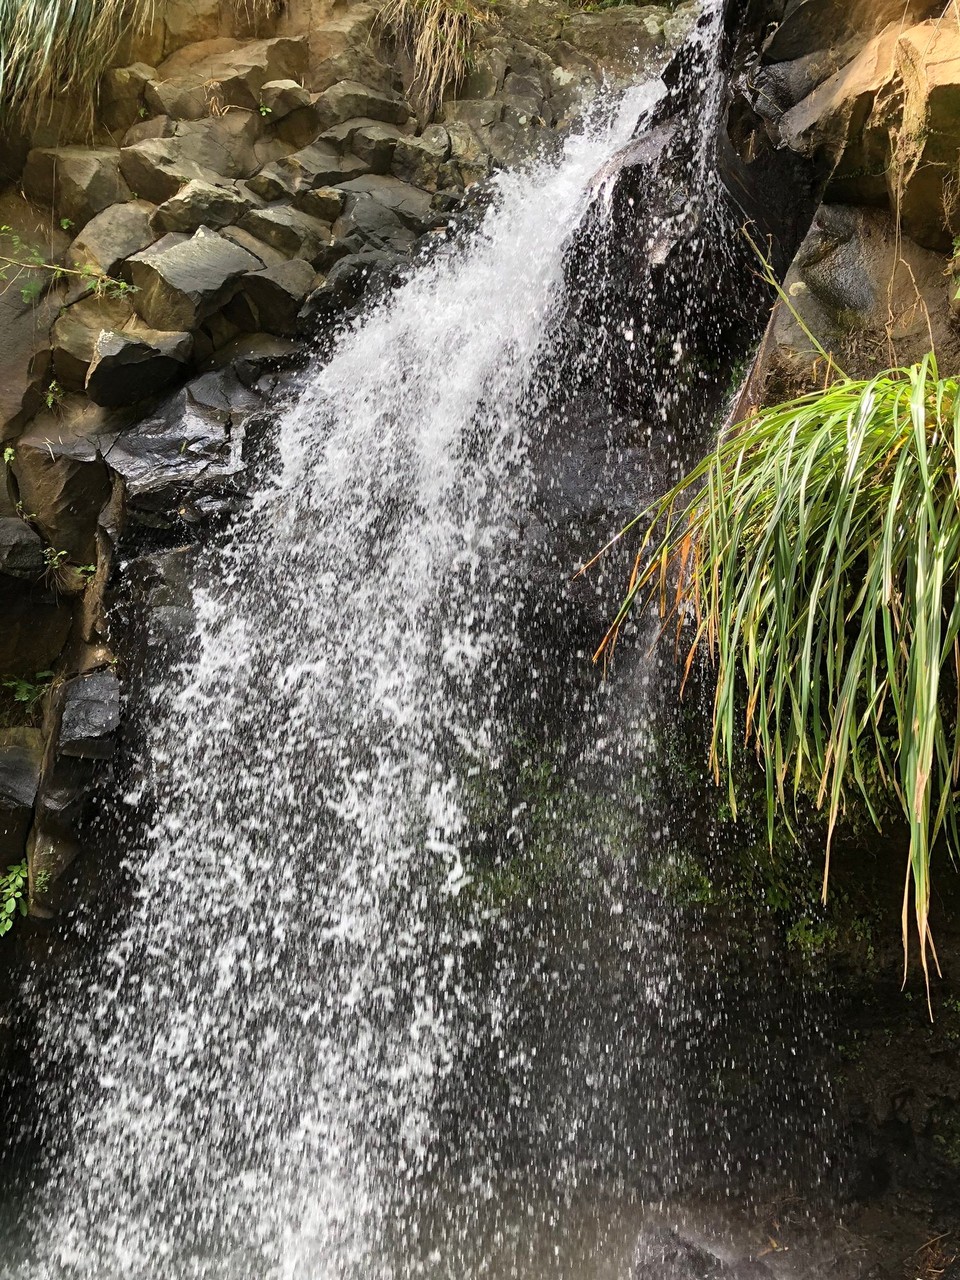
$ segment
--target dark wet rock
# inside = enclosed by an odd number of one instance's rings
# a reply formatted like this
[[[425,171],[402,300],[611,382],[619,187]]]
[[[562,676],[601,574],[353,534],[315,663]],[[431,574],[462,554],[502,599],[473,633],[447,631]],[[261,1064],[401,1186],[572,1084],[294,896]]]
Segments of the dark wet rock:
[[[14,578],[37,579],[43,574],[45,564],[42,541],[33,529],[23,520],[16,516],[0,516],[0,573]]]
[[[765,62],[781,62],[795,60],[827,48],[839,46],[852,39],[861,46],[890,23],[905,24],[941,14],[943,6],[928,0],[803,0],[788,0],[783,16],[764,44],[763,55]]]
[[[244,421],[260,401],[243,387],[230,369],[205,374],[188,384],[152,414],[103,443],[103,455],[111,469],[124,477],[129,511],[141,523],[164,526],[181,519],[193,523],[212,513],[234,508],[240,490],[239,481],[243,471],[242,448]]]
[[[310,106],[310,93],[294,79],[279,79],[266,82],[261,88],[259,108],[268,115],[271,123],[275,123],[295,110]]]
[[[172,197],[157,207],[152,219],[157,235],[172,231],[190,233],[202,226],[219,229],[239,220],[255,201],[255,197],[235,182],[212,183],[197,178],[187,183]]]
[[[95,404],[112,407],[135,403],[156,394],[184,373],[192,353],[193,339],[189,332],[164,332],[148,330],[125,332],[103,330],[97,338],[85,383],[87,394]]]
[[[394,251],[369,247],[343,257],[331,267],[323,283],[307,298],[299,317],[301,331],[308,335],[315,325],[353,306],[370,290],[399,283],[403,279],[404,254]]]
[[[60,385],[68,389],[80,389],[84,385],[97,338],[103,329],[121,329],[132,321],[135,315],[131,302],[126,298],[114,298],[104,295],[83,298],[65,309],[52,326],[50,336],[54,374]]]
[[[134,305],[141,316],[152,328],[169,331],[186,331],[194,329],[206,318],[225,305],[238,290],[241,277],[259,266],[257,259],[238,244],[202,226],[191,238],[176,232],[169,234],[147,250],[129,259],[128,268],[138,291],[134,296]]]
[[[254,145],[261,129],[260,117],[248,111],[231,111],[222,116],[178,124],[173,136],[150,139],[123,148],[120,154],[120,168],[130,190],[158,205],[176,195],[184,184],[194,179],[216,184],[217,178],[237,179],[251,176],[260,166]]]
[[[655,50],[665,46],[664,26],[673,16],[669,8],[655,5],[620,5],[601,11],[576,14],[563,25],[563,36],[567,42],[611,71],[622,73],[633,71]]]
[[[343,80],[329,88],[319,95],[316,105],[322,121],[327,128],[350,119],[362,117],[395,125],[404,125],[412,113],[405,101],[397,94],[389,90],[374,90],[357,81]]]
[[[137,62],[126,67],[108,69],[101,78],[98,105],[98,117],[110,133],[117,133],[129,129],[139,118],[147,85],[156,77],[156,69],[146,64]]]
[[[113,754],[115,733],[120,723],[120,683],[114,671],[106,670],[79,676],[67,682],[63,695],[60,729],[57,742],[57,753],[65,756],[98,759],[108,758]]]
[[[337,149],[329,143],[317,142],[267,166],[248,183],[255,193],[268,200],[278,200],[320,186],[332,185],[359,176],[368,171],[368,166],[354,156],[341,156]]]
[[[31,678],[39,671],[50,669],[63,649],[71,627],[72,613],[69,603],[42,581],[27,583],[0,575],[0,615],[4,619],[0,631],[0,673]]]
[[[351,148],[358,158],[369,166],[370,171],[375,174],[386,174],[390,171],[392,159],[397,143],[405,136],[396,126],[383,123],[372,123],[356,129],[351,136]]]
[[[333,237],[345,246],[348,254],[355,254],[367,249],[406,253],[416,244],[417,235],[399,216],[368,193],[353,193],[348,196],[344,211],[333,227]]]
[[[110,480],[99,454],[98,438],[110,422],[106,411],[78,397],[75,403],[61,405],[58,412],[45,412],[33,420],[16,442],[12,468],[25,515],[55,550],[64,552],[74,564],[86,564],[95,560],[97,518],[110,498]]]
[[[274,374],[291,366],[302,355],[302,345],[289,338],[271,333],[250,333],[237,338],[216,353],[211,362],[213,368],[232,367],[242,385],[250,389],[256,389],[265,375]]]
[[[419,137],[403,137],[396,142],[391,159],[391,171],[395,177],[429,191],[437,191],[441,167],[451,154],[450,135],[442,125],[431,125],[424,129]]]
[[[677,1231],[659,1231],[645,1236],[638,1248],[636,1260],[631,1271],[631,1280],[662,1280],[666,1275],[675,1280],[772,1280],[773,1273],[762,1261],[751,1259],[729,1260],[719,1255],[698,1240],[686,1237]]]
[[[38,791],[43,753],[43,744],[41,730],[33,728],[0,728],[0,810],[31,809]]]
[[[54,208],[58,216],[69,219],[77,227],[82,227],[103,210],[130,197],[130,191],[120,172],[120,150],[113,148],[91,148],[71,146],[59,148],[38,148],[29,152],[22,179],[23,190],[27,196],[43,206]]]
[[[136,200],[108,206],[90,220],[71,244],[67,254],[68,262],[75,267],[91,266],[105,275],[116,276],[124,260],[147,247],[158,237],[151,225],[151,216],[155,207],[147,201]]]
[[[318,257],[322,250],[331,244],[333,238],[328,226],[300,209],[290,206],[280,206],[253,210],[247,213],[240,224],[242,228],[288,256],[297,256],[311,261]]]
[[[247,276],[244,281],[244,292],[252,304],[259,327],[272,334],[291,336],[297,333],[297,318],[304,300],[311,291],[316,278],[315,270],[306,261],[295,259]]]
[[[339,184],[341,189],[349,195],[368,195],[385,208],[393,212],[403,224],[416,233],[421,233],[441,225],[444,219],[433,206],[431,194],[391,176],[370,175]]]
[[[245,108],[254,111],[259,109],[261,93],[264,85],[277,80],[301,80],[306,70],[306,46],[302,39],[289,37],[276,38],[240,43],[228,38],[203,41],[189,45],[165,60],[157,70],[164,81],[176,83],[183,89],[215,84],[218,106]]]
[[[331,224],[336,221],[343,209],[346,197],[343,191],[336,187],[321,187],[298,194],[294,199],[294,207],[323,222]]]

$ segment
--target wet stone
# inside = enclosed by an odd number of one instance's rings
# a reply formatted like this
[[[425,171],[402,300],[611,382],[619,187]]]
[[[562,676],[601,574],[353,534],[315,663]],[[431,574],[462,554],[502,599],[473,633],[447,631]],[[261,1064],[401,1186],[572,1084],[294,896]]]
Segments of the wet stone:
[[[120,687],[118,678],[113,671],[100,671],[74,678],[65,687],[57,749],[61,755],[95,759],[110,758],[114,749],[113,736],[120,724]]]

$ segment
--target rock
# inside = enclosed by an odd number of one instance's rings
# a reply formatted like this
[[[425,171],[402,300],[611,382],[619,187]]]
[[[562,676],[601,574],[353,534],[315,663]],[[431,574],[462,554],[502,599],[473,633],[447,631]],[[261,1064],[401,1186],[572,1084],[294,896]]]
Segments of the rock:
[[[91,266],[105,275],[116,276],[124,260],[149,246],[157,238],[150,221],[155,207],[147,201],[134,200],[109,206],[91,219],[72,243],[67,252],[68,263],[75,267]]]
[[[154,395],[183,373],[189,361],[193,346],[192,334],[184,332],[167,333],[155,331],[123,332],[103,330],[97,337],[85,384],[86,393],[95,404],[112,407],[135,403]]]
[[[113,67],[106,70],[101,79],[98,106],[98,118],[111,134],[126,131],[139,120],[144,101],[145,88],[156,76],[156,69],[143,63],[135,63],[126,67]]]
[[[306,70],[306,45],[302,39],[289,37],[277,38],[239,43],[229,38],[207,40],[187,46],[166,59],[157,69],[164,80],[175,83],[185,89],[217,85],[217,104],[220,109],[232,106],[258,111],[264,84],[281,80],[301,81]]]
[[[356,194],[369,195],[381,205],[395,214],[404,225],[419,235],[445,223],[446,219],[434,209],[431,195],[394,177],[370,175],[339,184],[341,190],[349,195]]]
[[[26,583],[0,575],[0,615],[3,619],[3,626],[0,630],[0,671],[7,675],[34,678],[37,672],[51,669],[62,650],[71,627],[72,615],[70,604],[62,599],[43,581]]]
[[[309,107],[311,103],[310,93],[295,80],[289,79],[267,81],[262,87],[260,94],[259,108],[262,114],[268,118],[270,123],[276,123],[299,108]]]
[[[38,791],[43,755],[42,733],[38,728],[0,728],[0,809],[8,811],[19,809],[32,810]]]
[[[665,48],[664,25],[672,16],[669,8],[653,5],[618,5],[599,12],[574,14],[563,26],[563,38],[578,51],[586,54],[611,72],[622,74],[634,72],[654,50]],[[513,67],[522,72],[522,67]]]
[[[82,675],[68,681],[64,689],[60,727],[57,743],[58,755],[94,759],[110,758],[114,749],[114,735],[120,723],[120,686],[115,671],[109,670]]]
[[[344,205],[346,197],[341,189],[334,187],[321,187],[298,194],[293,200],[294,207],[324,222],[331,224],[339,217]]]
[[[228,365],[232,367],[242,385],[248,388],[255,388],[265,376],[290,367],[302,353],[302,346],[291,339],[267,333],[251,333],[239,337],[217,352],[211,363],[215,369]]]
[[[201,226],[217,229],[239,220],[254,203],[254,197],[241,189],[233,182],[213,183],[194,178],[182,187],[176,194],[156,208],[152,223],[159,234],[166,232],[194,232]]]
[[[42,576],[45,566],[42,541],[32,528],[23,520],[16,516],[0,517],[0,573],[15,578],[36,579]]]
[[[220,34],[221,8],[220,0],[165,0],[163,9],[164,41],[164,51],[168,56],[183,47],[216,38]]]
[[[391,160],[391,172],[399,179],[429,191],[437,191],[441,166],[449,158],[451,149],[450,136],[442,125],[432,125],[427,127],[419,137],[404,137],[397,141]]]
[[[290,206],[279,206],[250,211],[242,220],[242,228],[286,255],[313,260],[320,254],[321,250],[332,243],[332,237],[328,226],[301,210]]]
[[[199,121],[214,114],[214,109],[219,106],[218,90],[216,84],[184,84],[179,81],[154,79],[145,87],[144,96],[145,105],[152,115],[166,117],[174,121]]]
[[[346,11],[337,11],[320,22],[311,22],[308,33],[309,50],[307,83],[312,90],[324,89],[337,80],[348,78],[344,75],[334,75],[333,79],[324,79],[329,73],[331,65],[344,55],[348,56],[357,51],[366,51],[371,45],[378,13],[376,4],[352,4]],[[318,76],[324,81],[320,84]]]
[[[148,249],[128,260],[128,268],[133,282],[138,290],[133,299],[138,314],[153,328],[169,331],[190,331],[226,304],[237,291],[242,276],[260,267],[257,259],[239,245],[202,226],[191,238],[179,233],[170,233]]]
[[[106,296],[89,296],[64,309],[51,329],[51,342],[53,350],[53,368],[57,381],[66,389],[78,389],[84,386],[97,338],[103,329],[123,329],[134,317],[133,306],[127,298],[117,299]]]
[[[468,187],[488,176],[491,168],[491,159],[488,151],[473,128],[461,121],[447,125],[447,133],[450,140],[450,160],[463,186]],[[441,183],[449,171],[441,167],[437,181]]]
[[[509,66],[504,50],[500,47],[478,49],[473,57],[471,65],[460,89],[462,97],[469,99],[486,99],[493,98],[502,90]]]
[[[277,122],[270,125],[270,134],[266,144],[274,150],[269,156],[264,154],[264,163],[275,160],[311,144],[316,141],[323,128],[321,117],[314,104],[310,103],[292,111]]]
[[[153,414],[121,432],[110,442],[105,442],[103,452],[108,465],[125,479],[129,512],[143,524],[165,527],[182,520],[195,523],[206,515],[235,507],[242,471],[243,421],[258,402],[229,369],[205,374],[185,386]]]
[[[276,200],[321,186],[328,186],[360,176],[368,171],[368,166],[355,157],[341,156],[329,143],[317,142],[269,165],[247,184],[256,194],[267,200]]]
[[[120,150],[111,148],[64,147],[35,149],[29,153],[22,179],[23,190],[28,197],[45,206],[54,208],[58,216],[67,219],[80,228],[107,207],[130,198],[130,192],[120,172]]]
[[[272,266],[286,261],[288,256],[275,248],[258,239],[249,232],[238,227],[228,227],[223,229],[222,235],[246,250],[256,258],[262,266]]]
[[[293,337],[297,331],[297,318],[303,302],[314,286],[316,273],[308,263],[299,259],[294,260],[248,275],[244,281],[244,291],[253,305],[259,326],[268,333]]]
[[[120,153],[120,167],[125,180],[137,195],[160,204],[174,196],[185,183],[195,179],[216,184],[217,177],[231,179],[250,177],[259,167],[254,145],[261,128],[260,118],[249,112],[231,111],[221,117],[180,123],[172,137],[149,139],[124,148]]]
[[[404,136],[396,126],[382,123],[373,123],[354,130],[351,139],[352,149],[359,159],[368,165],[370,171],[375,174],[389,174],[392,158],[397,144]]]
[[[902,29],[918,20],[932,16],[932,10],[942,12],[942,7],[927,0],[842,0],[789,0],[782,19],[764,44],[763,55],[764,62],[782,62],[802,58],[824,48],[836,47],[853,38],[861,45],[894,21]]]
[[[356,255],[368,249],[386,251],[393,255],[410,252],[416,242],[417,236],[398,216],[368,193],[356,193],[348,196],[344,212],[334,225],[333,232],[336,241],[342,241],[348,255]]]
[[[96,531],[98,517],[110,498],[110,481],[99,452],[99,438],[107,424],[106,413],[83,398],[67,398],[57,413],[48,411],[37,416],[16,441],[12,468],[25,515],[40,532],[51,548],[65,552],[72,564],[92,563],[96,556]]]
[[[398,284],[402,279],[403,256],[393,251],[365,247],[360,251],[343,257],[331,268],[324,282],[308,297],[300,314],[301,329],[307,333],[318,320],[322,321],[356,304],[367,291],[372,288]]]
[[[121,148],[131,147],[141,142],[158,138],[164,138],[172,136],[175,131],[175,122],[166,115],[140,121],[129,128],[124,135],[121,144]]]
[[[445,123],[457,122],[465,124],[476,130],[490,126],[503,118],[504,107],[501,101],[478,100],[474,101],[459,99],[444,104],[443,119]]]
[[[316,104],[322,122],[326,128],[358,116],[395,125],[403,125],[411,116],[410,108],[398,94],[387,90],[375,90],[355,81],[343,80],[327,89],[317,97]]]

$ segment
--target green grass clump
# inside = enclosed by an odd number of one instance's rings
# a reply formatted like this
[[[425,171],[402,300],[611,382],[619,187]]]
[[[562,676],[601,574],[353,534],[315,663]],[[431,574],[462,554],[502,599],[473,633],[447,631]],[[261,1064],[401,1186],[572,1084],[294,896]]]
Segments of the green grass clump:
[[[633,606],[654,599],[662,615],[692,633],[686,670],[702,645],[717,662],[710,759],[718,782],[724,777],[736,813],[735,764],[746,740],[765,766],[768,831],[779,813],[789,823],[801,796],[813,796],[829,817],[823,892],[825,899],[830,869],[830,837],[849,799],[855,795],[879,829],[884,797],[894,796],[910,828],[902,923],[905,965],[909,954],[911,886],[914,922],[924,974],[937,959],[929,926],[931,850],[941,836],[954,856],[960,853],[956,791],[960,769],[957,702],[960,691],[960,387],[956,378],[941,378],[932,355],[919,364],[858,381],[841,375],[827,388],[766,409],[723,434],[714,450],[673,489],[629,527],[648,522],[630,589],[597,655],[608,653]]]
[[[422,120],[428,119],[440,107],[445,90],[460,86],[466,73],[470,50],[479,29],[491,20],[495,0],[385,0],[380,6],[379,19],[382,26],[393,33],[399,42],[409,53],[414,64],[411,94]]]
[[[100,77],[110,63],[124,35],[146,29],[154,18],[155,0],[0,0],[0,99],[4,121],[27,121],[45,112],[59,96],[73,96],[86,108],[92,110]]]

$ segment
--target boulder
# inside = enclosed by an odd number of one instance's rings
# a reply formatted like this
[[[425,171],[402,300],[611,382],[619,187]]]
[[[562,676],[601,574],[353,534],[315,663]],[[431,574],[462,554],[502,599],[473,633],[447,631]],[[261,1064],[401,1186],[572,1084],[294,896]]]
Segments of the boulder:
[[[290,257],[295,256],[312,261],[332,242],[330,227],[299,209],[289,206],[278,206],[249,211],[241,223],[243,229]]]
[[[342,156],[329,143],[317,142],[265,167],[248,184],[256,194],[267,200],[276,200],[321,186],[333,185],[362,175],[370,170],[358,157]]]
[[[221,234],[253,255],[258,261],[261,266],[273,266],[287,260],[288,256],[277,249],[267,244],[249,232],[239,227],[232,226],[223,229]]]
[[[446,219],[434,209],[430,194],[394,177],[370,175],[339,184],[341,190],[350,195],[368,195],[396,215],[399,220],[413,232],[420,234],[444,224]]]
[[[768,62],[784,62],[802,58],[825,48],[837,47],[853,39],[861,46],[891,23],[895,23],[902,29],[920,20],[939,15],[943,10],[943,5],[931,0],[788,0],[783,16],[763,45],[763,61]]]
[[[393,155],[398,142],[405,137],[396,126],[382,123],[371,123],[356,129],[351,136],[351,148],[360,160],[367,164],[373,174],[389,174]]]
[[[323,125],[320,114],[312,102],[307,105],[296,108],[274,123],[271,116],[266,118],[270,122],[268,136],[261,150],[265,163],[278,159],[315,142],[322,131]],[[272,153],[266,155],[268,148]]]
[[[128,260],[128,268],[132,281],[138,290],[133,299],[137,312],[151,328],[169,331],[190,331],[228,302],[238,289],[240,278],[261,265],[255,257],[237,244],[214,231],[202,227],[192,236],[172,232],[148,249]]]
[[[445,123],[463,123],[476,130],[488,127],[503,119],[504,107],[500,100],[476,100],[458,99],[445,103],[443,111],[443,119]]]
[[[164,36],[163,47],[167,56],[186,46],[219,37],[221,21],[221,0],[165,0],[162,12],[163,16]]]
[[[309,92],[294,79],[280,79],[266,82],[260,92],[259,110],[270,123],[276,123],[298,109],[310,107],[311,99]]]
[[[360,117],[396,125],[404,125],[411,115],[409,106],[398,94],[389,90],[374,90],[356,81],[342,80],[321,93],[316,100],[316,106],[324,126],[329,127],[353,118]]]
[[[166,117],[174,121],[199,121],[214,114],[214,109],[219,106],[218,89],[215,84],[185,84],[176,80],[160,80],[155,78],[145,86],[144,95],[145,104],[151,115]]]
[[[596,12],[576,13],[563,24],[564,40],[611,72],[622,74],[634,72],[656,50],[665,48],[664,26],[672,17],[670,8],[656,5],[620,5]],[[514,65],[514,70],[522,72],[524,67]]]
[[[116,673],[110,669],[79,676],[67,681],[63,693],[60,727],[57,742],[58,755],[91,759],[107,759],[113,754],[115,733],[120,723],[120,685]]]
[[[156,76],[156,69],[143,63],[135,63],[129,66],[109,68],[101,77],[98,107],[98,118],[111,134],[121,133],[133,126],[141,117],[146,87]]]
[[[408,253],[416,243],[417,235],[393,211],[382,204],[370,194],[361,192],[348,195],[344,212],[334,225],[333,232],[335,239],[340,242],[348,255],[357,255],[366,250],[386,251],[392,255]]]
[[[55,410],[47,410],[35,417],[16,441],[12,467],[24,515],[54,550],[65,552],[70,562],[84,565],[95,560],[97,518],[110,498],[110,482],[99,452],[99,437],[110,425],[109,413],[81,396],[67,396]]]
[[[474,129],[463,122],[452,122],[445,128],[450,141],[450,159],[439,171],[438,182],[442,185],[447,185],[446,179],[453,177],[459,179],[459,184],[468,187],[488,176],[491,168],[491,160],[489,152]]]
[[[131,302],[126,298],[118,299],[107,296],[89,296],[64,309],[51,328],[51,342],[53,354],[53,370],[58,382],[67,389],[80,389],[84,385],[98,335],[105,329],[121,329],[133,320],[135,314]]]
[[[229,38],[207,40],[187,46],[166,59],[157,70],[164,80],[178,84],[182,89],[215,85],[219,107],[239,107],[258,112],[264,84],[281,80],[301,81],[306,70],[306,45],[302,39],[289,36],[241,43]]]
[[[22,178],[23,192],[31,199],[44,206],[53,208],[59,217],[68,219],[77,227],[82,227],[107,207],[130,197],[130,191],[120,173],[120,150],[113,148],[89,148],[72,146],[59,148],[34,148],[28,155]]]
[[[218,352],[215,358],[216,367],[231,366],[241,384],[248,388],[256,388],[265,376],[274,376],[291,366],[303,352],[303,346],[289,338],[267,333],[250,333],[239,337]]]
[[[43,757],[43,743],[41,730],[34,728],[19,727],[0,729],[0,810],[32,810],[38,791]]]
[[[284,336],[294,336],[297,331],[297,318],[303,302],[315,284],[316,273],[308,263],[299,258],[249,275],[244,279],[244,291],[251,303],[260,327],[268,333]]]
[[[27,583],[0,575],[0,615],[4,619],[0,631],[0,671],[7,675],[34,678],[37,672],[50,669],[62,651],[71,627],[72,613],[70,605],[42,580]]]
[[[495,97],[503,88],[509,65],[504,49],[500,47],[490,47],[477,50],[473,57],[468,71],[460,88],[461,96],[468,99],[487,99]]]
[[[299,316],[301,329],[308,334],[317,322],[327,320],[357,303],[368,290],[399,284],[402,280],[403,255],[393,251],[368,247],[358,252],[348,254],[333,265],[322,284],[307,298]]]
[[[244,419],[260,403],[228,369],[205,374],[191,382],[152,414],[103,443],[103,453],[109,466],[125,480],[128,510],[139,522],[162,528],[183,520],[194,523],[209,514],[236,507],[244,467],[242,453]]]
[[[344,191],[335,187],[320,187],[300,193],[294,197],[294,207],[325,223],[332,224],[341,214],[346,198]]]
[[[157,116],[153,118],[142,120],[130,127],[124,135],[121,144],[121,148],[131,147],[141,142],[158,138],[165,138],[173,135],[176,127],[175,122],[167,116]]]
[[[38,579],[43,573],[45,565],[42,541],[32,528],[23,520],[16,516],[0,516],[0,573],[13,578]]]
[[[74,267],[92,266],[99,272],[109,276],[116,276],[124,260],[150,245],[157,238],[150,221],[155,206],[143,200],[134,200],[111,205],[88,221],[67,251],[67,261]]]
[[[391,160],[391,173],[399,179],[434,193],[438,189],[441,166],[449,158],[451,151],[450,135],[442,125],[431,125],[424,129],[420,137],[404,137],[397,141]]]
[[[132,332],[102,330],[97,338],[85,382],[86,393],[95,404],[112,407],[136,403],[159,392],[184,372],[192,353],[193,341],[191,333],[144,330]]]
[[[244,111],[231,111],[220,117],[180,123],[171,137],[149,139],[123,148],[120,154],[120,167],[125,180],[137,195],[160,204],[174,196],[185,183],[195,179],[215,184],[218,177],[232,179],[250,177],[259,167],[254,145],[262,126],[259,115]]]
[[[255,202],[255,196],[234,182],[213,183],[200,179],[193,179],[184,185],[176,194],[157,207],[153,217],[153,225],[159,235],[165,232],[179,232],[192,233],[202,226],[217,229],[238,221]]]

